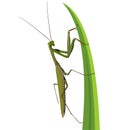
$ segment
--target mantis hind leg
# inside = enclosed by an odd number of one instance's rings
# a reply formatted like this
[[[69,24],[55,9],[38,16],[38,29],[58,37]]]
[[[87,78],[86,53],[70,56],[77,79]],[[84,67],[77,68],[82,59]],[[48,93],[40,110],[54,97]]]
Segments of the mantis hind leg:
[[[57,94],[55,86],[59,85],[55,83],[52,85],[54,86],[54,90],[57,101],[58,105],[59,104],[59,100]]]
[[[71,111],[67,104],[65,102],[65,105],[68,110],[70,114],[79,124],[83,123],[84,122],[80,122],[74,115]],[[54,89],[57,101],[59,104],[58,96],[57,95],[55,86],[59,84],[54,83],[53,86],[54,84]],[[66,86],[65,90],[62,95],[63,96],[64,96],[66,89],[67,91],[68,86],[67,81],[65,82]]]
[[[81,124],[82,122],[79,121],[73,114],[66,103],[65,101],[65,105],[71,115],[77,122]],[[62,95],[63,96],[64,96],[66,89],[67,91],[68,85],[68,84],[65,78],[64,77],[65,81],[65,86],[66,84],[65,90]]]
[[[75,117],[66,103],[65,104],[65,105],[68,110],[70,114],[79,124],[84,123],[82,122],[81,122]],[[65,81],[65,85],[66,85],[65,89],[62,94],[62,97],[65,96],[65,91],[67,90],[68,86],[68,84],[65,78],[64,77]],[[54,83],[53,86],[54,84],[54,89],[57,101],[59,104],[58,96],[57,95],[55,86],[59,84]],[[66,102],[66,101],[65,100],[65,102]]]
[[[66,107],[71,115],[79,124],[83,123],[84,122],[80,122],[73,114],[67,104],[65,104]]]

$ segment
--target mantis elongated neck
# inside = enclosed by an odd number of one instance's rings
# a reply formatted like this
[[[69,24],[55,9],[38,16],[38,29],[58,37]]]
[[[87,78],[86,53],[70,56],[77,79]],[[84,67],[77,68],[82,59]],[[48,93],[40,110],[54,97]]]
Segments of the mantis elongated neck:
[[[55,65],[58,65],[58,63],[54,54],[52,46],[49,46],[49,49],[53,60]]]

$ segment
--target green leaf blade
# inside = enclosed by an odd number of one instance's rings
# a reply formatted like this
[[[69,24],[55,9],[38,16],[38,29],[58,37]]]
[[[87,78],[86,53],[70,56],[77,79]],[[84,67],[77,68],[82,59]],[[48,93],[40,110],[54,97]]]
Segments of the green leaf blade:
[[[83,59],[84,74],[91,74],[93,75],[84,76],[84,106],[83,123],[83,130],[100,130],[99,115],[98,100],[97,89],[95,73],[94,68],[93,60],[92,57],[90,47],[89,45],[81,45],[81,47]],[[78,35],[80,39],[83,43],[88,44],[88,40],[86,34],[82,25],[79,19],[75,13],[70,7],[65,4],[64,4],[67,9],[72,17],[77,29]]]

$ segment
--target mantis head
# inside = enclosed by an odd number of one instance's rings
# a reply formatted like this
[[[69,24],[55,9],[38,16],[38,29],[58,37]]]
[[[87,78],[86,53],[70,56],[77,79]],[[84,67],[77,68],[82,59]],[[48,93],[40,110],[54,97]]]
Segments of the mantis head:
[[[50,46],[55,46],[54,41],[52,40],[48,43],[48,46],[52,47]]]

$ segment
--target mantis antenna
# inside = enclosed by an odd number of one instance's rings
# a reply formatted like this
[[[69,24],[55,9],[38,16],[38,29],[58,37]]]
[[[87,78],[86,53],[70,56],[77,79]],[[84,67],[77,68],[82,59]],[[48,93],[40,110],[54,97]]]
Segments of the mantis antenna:
[[[47,3],[47,16],[48,26],[50,38],[52,41],[51,31],[49,18],[48,5],[48,0]]]
[[[50,38],[50,39],[43,33],[40,31],[32,24],[26,20],[24,18],[20,17],[19,18],[28,24],[41,34],[47,39],[50,41],[51,39],[52,41],[51,32],[49,19],[48,4],[48,1],[47,4],[47,15],[48,27]]]
[[[47,39],[50,41],[50,40],[45,34],[40,31],[34,26],[29,22],[23,18],[21,17],[19,17],[20,19],[24,21],[32,27],[41,34]]]

